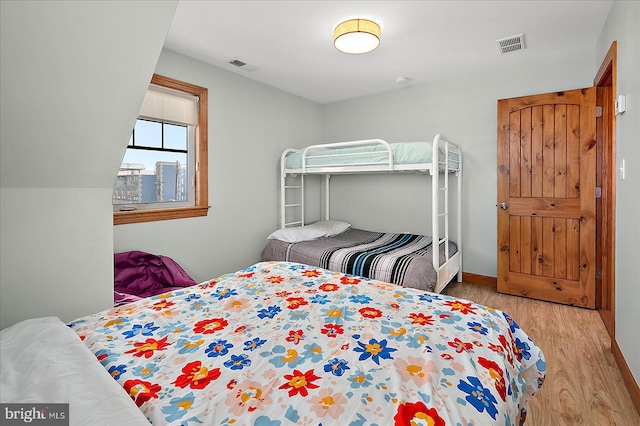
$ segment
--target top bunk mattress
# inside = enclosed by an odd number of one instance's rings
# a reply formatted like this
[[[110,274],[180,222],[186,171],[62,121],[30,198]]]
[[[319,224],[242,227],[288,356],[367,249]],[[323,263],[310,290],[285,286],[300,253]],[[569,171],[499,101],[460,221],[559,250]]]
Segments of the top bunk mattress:
[[[388,151],[385,145],[375,145],[373,146],[359,146],[339,148],[321,148],[315,149],[307,154],[306,166],[311,167],[355,165],[383,165],[388,163]],[[397,165],[426,165],[432,163],[433,147],[432,142],[409,142],[389,144],[393,158],[393,163]],[[302,169],[303,149],[287,155],[285,169]],[[456,164],[459,160],[457,153],[449,151],[449,168],[457,168]],[[444,149],[440,149],[439,160],[444,161],[445,154]]]

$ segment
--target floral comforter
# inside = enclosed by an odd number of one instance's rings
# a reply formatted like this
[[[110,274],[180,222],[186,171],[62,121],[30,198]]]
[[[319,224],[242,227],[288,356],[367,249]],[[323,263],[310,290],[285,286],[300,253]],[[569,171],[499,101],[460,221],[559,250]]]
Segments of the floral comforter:
[[[116,379],[153,424],[286,426],[291,425],[409,425],[510,425],[524,422],[527,402],[543,383],[546,367],[542,352],[506,313],[466,301],[295,263],[265,262],[196,286],[153,297],[71,322],[71,326],[112,376]]]

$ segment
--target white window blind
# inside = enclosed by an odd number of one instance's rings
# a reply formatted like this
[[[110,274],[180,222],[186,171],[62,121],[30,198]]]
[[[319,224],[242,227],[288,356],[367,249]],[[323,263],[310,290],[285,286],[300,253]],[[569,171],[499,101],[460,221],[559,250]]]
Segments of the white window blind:
[[[190,94],[154,85],[150,85],[148,89],[141,109],[139,115],[140,118],[193,126],[197,125],[198,119],[198,98]]]

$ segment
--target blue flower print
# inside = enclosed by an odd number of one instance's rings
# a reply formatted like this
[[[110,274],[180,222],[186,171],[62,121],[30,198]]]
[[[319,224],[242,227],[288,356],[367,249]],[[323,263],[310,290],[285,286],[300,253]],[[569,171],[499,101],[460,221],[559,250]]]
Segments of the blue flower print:
[[[354,321],[353,320],[354,313],[345,306],[340,307],[335,305],[331,305],[321,311],[326,317],[324,322],[339,324],[343,324],[346,322]]]
[[[357,341],[358,347],[354,348],[353,351],[361,353],[359,360],[362,361],[371,358],[375,363],[379,365],[379,358],[388,359],[393,359],[390,353],[398,350],[395,348],[387,347],[387,340],[385,339],[379,341],[371,338],[367,344]]]
[[[470,330],[477,332],[483,335],[487,335],[488,331],[488,329],[481,324],[477,322],[468,322],[467,324]]]
[[[236,290],[235,289],[217,288],[215,292],[211,294],[212,297],[216,297],[218,300],[222,300],[231,296],[232,295],[236,295],[238,294]]]
[[[372,299],[372,298],[364,294],[355,294],[357,295],[353,295],[349,296],[349,301],[353,303],[362,304],[368,304]]]
[[[233,370],[240,370],[247,366],[251,365],[251,360],[248,355],[244,354],[238,355],[231,355],[231,359],[225,362],[224,361],[224,366]]]
[[[170,323],[163,327],[158,333],[159,336],[162,337],[172,333],[180,333],[186,328],[187,328],[182,322],[178,321],[176,322]]]
[[[227,342],[227,340],[220,339],[211,343],[205,351],[208,357],[214,357],[223,356],[228,353],[229,349],[233,347],[233,344]]]
[[[256,349],[266,342],[266,340],[261,339],[257,337],[252,340],[245,341],[244,344],[245,345],[244,350],[252,351]]]
[[[529,361],[531,354],[529,351],[530,349],[530,345],[526,342],[521,341],[519,338],[516,338],[515,344],[517,352],[516,354],[519,361],[522,357],[523,358]]]
[[[429,339],[427,335],[420,333],[418,333],[412,336],[407,336],[407,341],[406,343],[407,347],[413,348],[428,347],[426,343],[430,340]]]
[[[189,294],[185,299],[185,301],[189,302],[195,300],[200,299],[201,297],[201,295],[196,293],[191,293],[193,294]]]
[[[137,366],[132,369],[132,375],[146,379],[152,377],[155,372],[159,371],[159,367],[157,367],[155,363],[151,363],[143,366]]]
[[[202,339],[198,339],[199,336],[195,336],[190,339],[180,338],[176,344],[176,348],[180,348],[178,351],[179,354],[183,354],[192,353],[196,352],[205,341]]]
[[[430,303],[434,301],[434,300],[438,300],[442,299],[437,295],[433,294],[422,294],[418,297],[420,301],[424,301]]]
[[[445,324],[453,324],[461,320],[462,318],[461,316],[454,313],[450,311],[439,310],[435,310],[434,313],[437,317],[438,321],[439,321]]]
[[[300,321],[307,320],[311,312],[307,311],[303,311],[299,309],[295,309],[297,310],[289,310],[289,316],[291,321],[296,322]]]
[[[515,333],[516,330],[520,328],[516,322],[507,314],[503,312],[503,316],[504,316],[507,322],[512,333]]]
[[[350,369],[347,364],[347,361],[343,359],[333,358],[324,366],[324,372],[330,372],[336,376],[342,376],[345,372],[345,371]]]
[[[257,316],[262,319],[263,319],[267,318],[272,319],[280,312],[281,312],[281,308],[277,305],[272,305],[266,308],[267,309],[264,308],[259,311],[258,312]]]
[[[109,374],[115,379],[117,380],[120,376],[122,374],[126,372],[126,365],[122,364],[117,366],[113,366],[108,369]]]
[[[321,294],[316,294],[309,298],[309,302],[312,303],[319,304],[323,305],[329,302],[329,299],[327,295]]]
[[[366,373],[359,369],[352,374],[352,375],[348,377],[350,383],[350,387],[356,389],[363,387],[367,387],[372,385],[373,377],[371,374]]]
[[[461,380],[457,387],[462,391],[468,394],[465,399],[481,413],[485,410],[495,421],[498,411],[495,405],[497,401],[488,388],[483,387],[481,383],[477,377],[467,376],[468,382]]]
[[[150,322],[142,326],[139,324],[134,324],[131,330],[122,333],[125,338],[131,338],[139,334],[143,336],[152,336],[154,331],[159,329],[161,327],[154,327],[154,323]]]
[[[304,346],[304,350],[302,356],[305,360],[310,359],[314,363],[320,362],[324,357],[323,351],[322,347],[315,343],[311,343]]]
[[[195,400],[194,392],[189,392],[189,393],[181,397],[172,398],[169,402],[169,406],[163,406],[161,410],[166,415],[165,420],[170,423],[174,422],[182,418],[187,412],[188,408],[192,406]]]

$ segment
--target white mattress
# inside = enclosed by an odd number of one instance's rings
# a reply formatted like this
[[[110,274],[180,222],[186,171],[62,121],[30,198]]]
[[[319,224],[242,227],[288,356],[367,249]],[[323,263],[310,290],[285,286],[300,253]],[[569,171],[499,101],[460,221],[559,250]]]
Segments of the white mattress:
[[[323,166],[333,166],[367,164],[384,164],[388,162],[388,150],[382,145],[374,146],[361,146],[341,148],[330,148],[314,150],[308,154],[306,165],[314,167]],[[390,143],[394,164],[428,164],[432,162],[433,143],[429,142]],[[286,158],[286,169],[298,169],[302,167],[302,150],[290,154]],[[457,155],[450,151],[449,160],[457,160]],[[444,152],[440,152],[440,160],[444,161]]]

